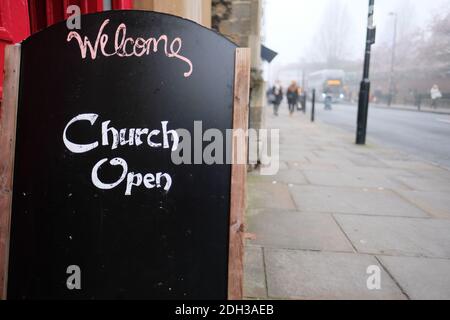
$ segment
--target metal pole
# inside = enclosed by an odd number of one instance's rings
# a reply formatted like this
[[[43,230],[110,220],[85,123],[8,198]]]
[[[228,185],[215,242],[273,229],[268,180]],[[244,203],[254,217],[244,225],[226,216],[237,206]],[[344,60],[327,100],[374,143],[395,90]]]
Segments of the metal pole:
[[[370,68],[371,47],[375,42],[375,37],[376,29],[373,24],[374,4],[374,0],[369,0],[368,26],[367,29],[366,46],[364,63],[363,78],[361,82],[360,87],[358,106],[357,129],[356,140],[356,144],[363,145],[365,144],[366,140],[367,123],[368,115],[370,88],[369,72]]]
[[[302,72],[302,95],[303,93],[301,104],[302,102],[302,105],[303,113],[306,114],[306,98],[305,75],[305,70],[303,67]]]
[[[390,15],[394,16],[394,28],[393,39],[392,48],[391,65],[390,72],[389,87],[389,91],[388,106],[391,106],[394,95],[394,80],[395,66],[396,52],[397,32],[398,17],[397,13],[391,11]]]
[[[302,71],[302,87],[304,93],[305,91],[305,85],[306,87],[305,78],[305,68],[303,68]]]
[[[317,90],[313,89],[312,96],[312,101],[311,118],[311,122],[314,122],[315,120],[315,103],[316,91]]]

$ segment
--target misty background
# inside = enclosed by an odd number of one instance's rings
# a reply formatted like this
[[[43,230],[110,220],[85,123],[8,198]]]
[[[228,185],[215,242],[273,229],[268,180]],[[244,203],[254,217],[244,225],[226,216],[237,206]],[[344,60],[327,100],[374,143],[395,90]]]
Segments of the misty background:
[[[367,23],[368,0],[265,0],[265,11],[263,25],[263,41],[266,46],[279,53],[271,65],[266,65],[265,79],[271,84],[278,79],[285,83],[292,80],[305,83],[303,76],[320,69],[343,69],[346,73],[347,90],[355,97],[361,79]],[[397,103],[410,103],[412,92],[426,93],[434,83],[439,84],[442,91],[450,93],[450,2],[446,0],[375,0],[375,14],[374,18],[377,29],[376,43],[373,47],[371,69],[373,84],[372,91],[377,91],[380,96],[386,95],[388,90],[387,85],[391,69],[393,48],[395,48],[394,66],[395,70],[395,94]],[[397,28],[396,39],[394,44],[395,14],[397,18]]]

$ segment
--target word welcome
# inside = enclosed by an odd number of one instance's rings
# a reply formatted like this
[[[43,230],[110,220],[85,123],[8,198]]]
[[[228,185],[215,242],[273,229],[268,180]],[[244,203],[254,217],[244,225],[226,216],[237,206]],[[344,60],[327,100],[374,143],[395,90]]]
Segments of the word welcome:
[[[96,59],[99,51],[105,57],[117,56],[120,57],[140,57],[158,52],[160,43],[162,41],[165,55],[169,58],[175,58],[182,61],[190,68],[184,73],[184,77],[189,77],[193,71],[193,65],[191,60],[180,54],[182,47],[182,39],[178,37],[175,38],[169,43],[167,35],[161,35],[158,39],[155,37],[146,38],[139,37],[135,39],[126,36],[127,32],[127,28],[124,23],[120,24],[116,30],[114,42],[114,50],[108,52],[107,47],[109,40],[109,36],[103,32],[110,20],[106,19],[102,24],[99,30],[94,44],[93,45],[87,36],[83,37],[76,31],[69,32],[67,39],[68,42],[75,38],[79,46],[82,60],[86,58],[88,48],[93,61]]]
[[[168,149],[175,151],[178,147],[179,136],[175,130],[168,130],[168,121],[161,121],[161,130],[157,129],[153,130],[146,128],[117,129],[109,125],[112,121],[108,120],[101,123],[101,145],[109,147],[113,150],[125,145],[138,147],[142,145],[146,145],[151,148]],[[143,186],[148,189],[161,188],[168,192],[172,185],[172,179],[169,174],[160,172],[155,174],[148,173],[144,175],[139,173],[129,172],[127,162],[122,158],[116,157],[109,161],[109,166],[122,166],[122,173],[112,183],[108,183],[101,180],[98,173],[101,168],[108,162],[109,158],[104,158],[97,162],[93,168],[91,174],[92,183],[98,188],[104,190],[114,189],[124,181],[126,180],[125,195],[131,195],[133,187],[138,186]],[[76,154],[82,154],[94,150],[100,146],[100,141],[96,141],[86,144],[77,143],[74,138],[68,138],[68,130],[75,124],[81,121],[88,121],[92,127],[96,122],[100,115],[92,113],[87,113],[78,115],[70,120],[65,127],[63,133],[63,141],[66,148],[70,151]],[[169,136],[172,141],[172,146],[170,146]]]

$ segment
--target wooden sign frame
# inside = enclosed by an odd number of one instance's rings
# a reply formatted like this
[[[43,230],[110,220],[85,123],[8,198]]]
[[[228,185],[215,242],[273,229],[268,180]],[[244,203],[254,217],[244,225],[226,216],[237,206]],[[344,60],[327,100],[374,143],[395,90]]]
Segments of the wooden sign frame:
[[[9,251],[11,213],[12,211],[13,181],[17,114],[19,95],[21,52],[21,44],[6,46],[5,51],[4,78],[4,88],[0,119],[0,299],[7,299],[7,286]],[[240,163],[232,163],[230,206],[229,239],[228,272],[228,300],[238,300],[243,298],[243,266],[244,244],[244,216],[246,205],[246,179],[247,165]],[[237,48],[235,54],[235,70],[233,108],[233,130],[243,130],[247,133],[248,125],[250,76],[250,48]],[[232,159],[235,159],[242,146],[238,146],[239,141],[232,141]],[[245,160],[248,152],[248,142],[245,138]]]
[[[16,132],[16,125],[19,91],[20,74],[21,52],[21,47],[19,43],[18,45],[9,45],[5,47],[4,76],[4,85],[3,96],[0,119],[0,294],[2,299],[6,299],[7,295],[7,284],[9,251],[10,225],[12,206],[13,180]]]
[[[229,253],[228,272],[228,299],[233,300],[243,299],[243,265],[244,243],[244,217],[246,206],[246,184],[247,164],[233,163],[232,168],[231,184],[230,207]],[[233,130],[245,130],[247,133],[248,126],[250,75],[250,49],[246,48],[236,48],[235,71],[234,98],[233,115]],[[232,149],[232,159],[234,160],[239,147],[238,142],[233,140]],[[248,146],[245,145],[245,159],[247,159]],[[246,145],[248,140],[245,140]]]

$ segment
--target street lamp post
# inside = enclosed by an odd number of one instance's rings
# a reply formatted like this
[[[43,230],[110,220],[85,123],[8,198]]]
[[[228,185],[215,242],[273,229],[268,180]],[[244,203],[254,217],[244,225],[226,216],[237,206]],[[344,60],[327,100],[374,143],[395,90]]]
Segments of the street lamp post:
[[[370,82],[369,75],[370,65],[371,51],[371,47],[375,42],[376,29],[373,22],[374,6],[374,0],[369,0],[369,8],[365,54],[364,63],[363,78],[361,82],[360,87],[358,106],[357,128],[356,143],[360,145],[364,145],[366,141],[367,122],[368,116],[369,101],[370,91]]]
[[[389,89],[388,106],[391,106],[392,102],[395,92],[394,80],[395,66],[396,51],[397,35],[397,27],[398,17],[397,13],[393,12],[392,11],[389,15],[394,17],[394,30],[393,37],[392,50],[391,65],[390,72],[389,85]]]

